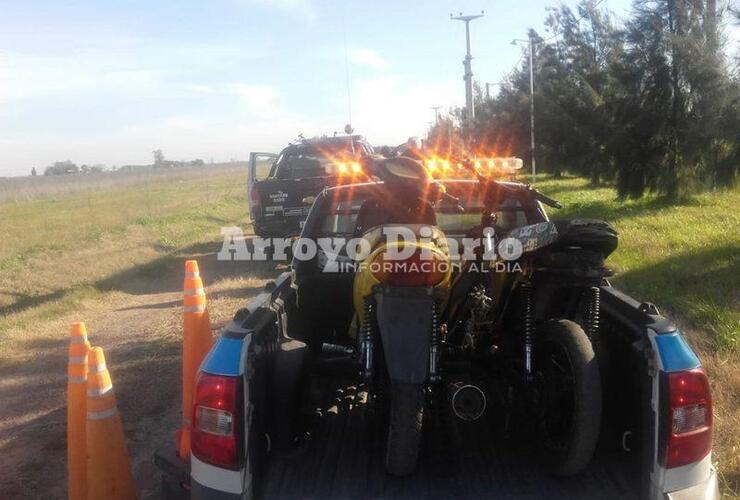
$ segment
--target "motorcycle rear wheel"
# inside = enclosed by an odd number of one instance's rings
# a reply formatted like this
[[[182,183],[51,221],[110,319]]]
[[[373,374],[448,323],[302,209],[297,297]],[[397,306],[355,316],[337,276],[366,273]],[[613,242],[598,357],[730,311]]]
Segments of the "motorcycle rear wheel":
[[[424,386],[420,384],[396,383],[390,383],[390,401],[387,444],[385,461],[386,471],[390,474],[397,476],[405,476],[411,474],[415,469],[417,464],[420,446],[425,402]]]
[[[559,476],[570,476],[581,472],[589,463],[595,450],[599,435],[602,401],[600,372],[591,342],[581,327],[573,321],[561,319],[547,321],[539,329],[538,334],[542,340],[537,362],[537,375],[541,383],[539,438],[541,456],[552,473]]]

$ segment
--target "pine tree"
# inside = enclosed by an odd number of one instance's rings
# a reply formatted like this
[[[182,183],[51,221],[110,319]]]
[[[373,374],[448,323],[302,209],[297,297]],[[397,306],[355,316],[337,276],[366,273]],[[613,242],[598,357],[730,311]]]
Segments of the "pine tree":
[[[697,190],[736,184],[740,162],[740,71],[732,72],[723,47],[722,19],[725,13],[714,0],[634,0],[631,17],[618,26],[606,10],[597,8],[593,0],[581,0],[575,12],[565,6],[550,10],[546,22],[549,32],[544,38],[531,31],[536,46],[534,57],[536,126],[536,152],[539,170],[560,174],[567,170],[589,178],[594,183],[615,178],[619,197],[639,197],[648,192],[660,193],[675,201]],[[504,155],[515,154],[529,163],[529,58],[525,56],[493,99],[476,92],[477,116],[471,132],[477,149]],[[740,12],[731,13],[740,25]]]

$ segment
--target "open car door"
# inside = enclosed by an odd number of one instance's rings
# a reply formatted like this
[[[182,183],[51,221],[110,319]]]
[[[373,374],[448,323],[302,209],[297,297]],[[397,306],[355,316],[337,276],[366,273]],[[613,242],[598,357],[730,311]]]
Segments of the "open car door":
[[[249,158],[248,181],[247,190],[249,203],[250,213],[253,213],[254,203],[254,187],[256,183],[268,178],[272,168],[279,154],[272,153],[256,152],[251,152]]]

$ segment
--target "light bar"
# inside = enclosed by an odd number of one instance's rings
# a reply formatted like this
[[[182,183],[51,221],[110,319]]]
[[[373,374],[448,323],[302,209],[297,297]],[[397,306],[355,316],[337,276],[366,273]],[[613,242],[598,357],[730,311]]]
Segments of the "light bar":
[[[445,159],[435,158],[424,160],[424,164],[427,170],[431,174],[448,174],[451,170],[451,164],[449,160]]]
[[[478,161],[481,163],[481,169],[485,164],[485,168],[489,170],[498,170],[508,172],[519,170],[523,167],[523,163],[522,159],[514,157],[504,158],[500,158],[489,158]],[[478,162],[476,162],[476,167],[478,166]]]
[[[334,165],[336,175],[343,176],[351,175],[355,176],[363,173],[363,170],[359,162],[355,161],[348,161],[346,162],[339,162]]]
[[[523,163],[522,159],[514,157],[489,157],[485,156],[456,160],[452,160],[445,158],[436,156],[432,156],[424,160],[424,165],[432,178],[469,178],[474,175],[473,170],[479,175],[486,176],[491,176],[512,174],[523,168]]]

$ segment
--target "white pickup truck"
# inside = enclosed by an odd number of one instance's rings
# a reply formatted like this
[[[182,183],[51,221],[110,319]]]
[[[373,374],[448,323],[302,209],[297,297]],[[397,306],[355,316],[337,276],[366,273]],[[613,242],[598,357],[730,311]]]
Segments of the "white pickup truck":
[[[581,474],[567,478],[551,477],[534,452],[531,436],[509,432],[502,404],[491,394],[484,418],[471,422],[460,421],[446,406],[427,411],[417,471],[402,479],[387,474],[383,466],[385,417],[368,401],[366,391],[357,380],[352,349],[315,341],[315,331],[333,334],[349,314],[337,319],[333,312],[351,309],[352,273],[317,276],[309,295],[319,295],[326,312],[313,311],[309,319],[296,297],[305,292],[294,267],[265,286],[264,292],[234,316],[201,366],[195,397],[191,456],[184,462],[170,449],[161,449],[155,459],[163,474],[163,497],[199,500],[271,498],[549,498],[553,499],[636,498],[655,500],[708,500],[720,498],[711,452],[712,412],[709,384],[698,359],[679,330],[651,304],[634,300],[605,282],[601,287],[599,364],[602,381],[602,410],[598,445],[590,463]],[[311,239],[324,226],[322,205],[352,195],[353,185],[325,189],[316,199],[302,235]]]

